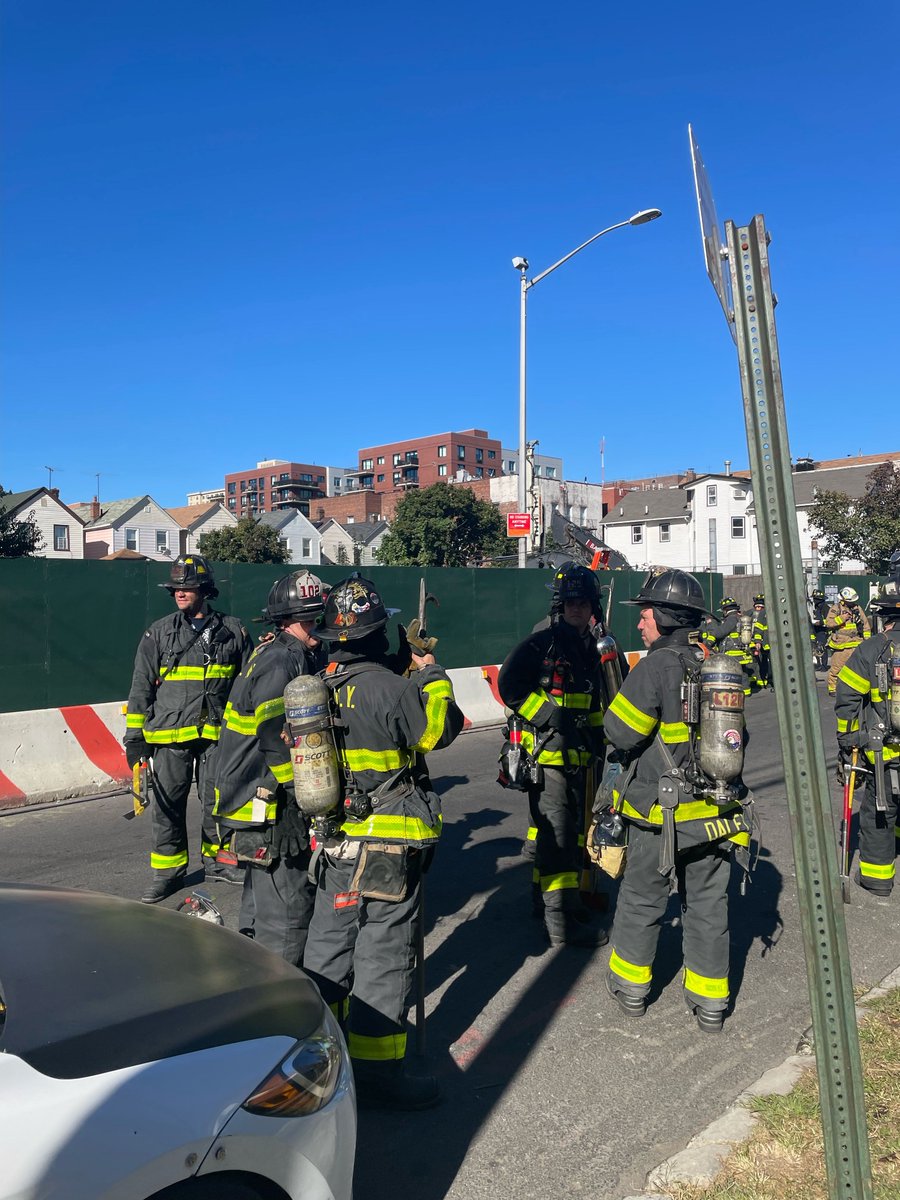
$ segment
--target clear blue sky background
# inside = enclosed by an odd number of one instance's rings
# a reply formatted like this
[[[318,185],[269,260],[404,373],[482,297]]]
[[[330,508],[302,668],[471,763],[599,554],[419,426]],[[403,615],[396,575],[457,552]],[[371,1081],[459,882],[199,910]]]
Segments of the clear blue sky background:
[[[765,3],[735,8],[653,2],[630,6],[458,0],[453,4],[205,0],[6,0],[2,16],[3,272],[3,408],[0,483],[11,491],[46,484],[48,464],[64,500],[89,499],[97,481],[106,500],[147,492],[168,506],[267,456],[355,467],[358,446],[475,425],[515,446],[518,402],[518,253],[538,272],[605,226],[654,205],[663,219],[604,237],[532,291],[529,308],[529,432],[544,453],[563,456],[568,478],[600,479],[599,439],[606,437],[606,479],[747,463],[736,354],[703,264],[686,132],[692,121],[711,177],[720,219],[744,223],[761,211],[768,224],[792,451],[822,458],[900,448],[892,427],[897,408],[898,9],[881,3]]]

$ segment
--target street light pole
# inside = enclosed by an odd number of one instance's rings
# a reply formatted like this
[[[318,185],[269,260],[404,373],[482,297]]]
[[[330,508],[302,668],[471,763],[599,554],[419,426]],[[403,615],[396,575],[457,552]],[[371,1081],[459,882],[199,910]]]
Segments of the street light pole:
[[[641,225],[662,216],[660,209],[641,210],[625,221],[614,224],[601,230],[531,280],[526,279],[529,268],[528,260],[519,256],[512,260],[514,268],[520,271],[520,312],[519,407],[518,482],[517,500],[519,512],[525,513],[527,500],[526,474],[527,434],[526,409],[526,345],[527,293],[535,285],[599,238],[616,229],[629,225]],[[518,564],[520,568],[526,566],[528,549],[531,535],[518,538]]]

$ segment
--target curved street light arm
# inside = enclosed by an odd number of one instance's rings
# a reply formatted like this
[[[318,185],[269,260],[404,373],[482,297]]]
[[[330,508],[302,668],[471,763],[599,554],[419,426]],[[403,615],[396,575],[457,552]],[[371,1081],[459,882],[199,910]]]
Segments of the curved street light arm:
[[[607,233],[624,226],[631,224],[630,219],[610,226],[600,231],[567,254],[551,266],[527,282],[526,286],[530,288],[568,261],[582,250]]]

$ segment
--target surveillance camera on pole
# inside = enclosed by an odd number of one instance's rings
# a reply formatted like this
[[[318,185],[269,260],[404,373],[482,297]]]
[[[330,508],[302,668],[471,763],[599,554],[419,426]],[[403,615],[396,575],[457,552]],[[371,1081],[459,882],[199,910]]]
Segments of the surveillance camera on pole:
[[[522,257],[514,257],[512,260],[512,264],[514,268],[523,272],[528,270],[529,266],[528,260]]]

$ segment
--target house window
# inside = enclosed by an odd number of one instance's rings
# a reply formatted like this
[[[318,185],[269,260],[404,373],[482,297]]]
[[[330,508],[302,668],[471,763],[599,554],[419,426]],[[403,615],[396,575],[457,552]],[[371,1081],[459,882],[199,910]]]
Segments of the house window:
[[[496,457],[496,450],[488,450],[487,454],[489,460],[494,460]]]
[[[659,539],[661,543],[664,542],[668,543],[670,540],[670,523],[661,523],[659,527]]]
[[[447,445],[439,445],[437,448],[437,453],[438,457],[447,457]]]
[[[466,449],[464,445],[457,445],[457,457],[459,461],[464,461],[466,456]]]
[[[491,466],[488,470],[488,478],[494,478],[496,474],[496,469]]]
[[[707,501],[707,506],[712,507],[717,505],[717,485],[711,484],[706,487]]]
[[[306,558],[311,557],[311,538],[301,538],[301,557]]]
[[[392,465],[397,466],[401,463],[402,459],[402,455],[399,453],[394,453],[392,459]]]
[[[510,474],[517,474],[517,460],[509,460],[507,466],[507,472]]]
[[[228,509],[234,510],[236,506],[236,501],[233,497],[228,499]]]
[[[732,569],[732,573],[737,576],[738,575],[743,576],[747,573],[746,569],[746,565],[742,564],[735,564]]]
[[[167,552],[169,547],[168,530],[164,530],[156,529],[156,549],[157,553],[163,553]]]
[[[68,525],[53,525],[53,539],[54,551],[69,551],[69,529]]]
[[[347,522],[345,523],[355,523],[355,517],[351,515],[350,514],[347,518]]]
[[[745,518],[742,516],[737,517],[733,516],[731,519],[731,530],[732,538],[745,538]]]
[[[371,458],[361,460],[360,469],[362,471],[371,470],[373,467],[373,459]]]
[[[377,481],[382,484],[385,480],[385,473],[381,473],[377,475]]]
[[[378,456],[376,461],[378,466],[379,465],[384,465],[385,463],[385,457],[383,456]]]
[[[228,495],[234,495],[236,490],[236,485],[234,481],[230,481],[227,486]]]
[[[278,477],[275,475],[270,475],[270,485],[274,487],[278,481]]]
[[[138,530],[135,528],[126,528],[125,533],[125,548],[130,550],[137,551],[138,547]]]
[[[476,463],[483,463],[483,449],[478,446],[475,450],[475,459]]]
[[[554,478],[556,475],[556,468],[553,466],[545,466],[545,474],[547,478]]]
[[[240,489],[242,493],[246,491],[247,487],[247,481],[241,479],[240,484]]]
[[[394,471],[392,479],[394,484],[400,483],[401,479],[401,471]]]
[[[533,469],[533,473],[535,477],[539,477],[542,472],[542,468],[539,463],[535,463]]]
[[[443,477],[447,476],[447,464],[438,464],[438,476]]]
[[[631,526],[631,540],[632,544],[641,544],[643,541],[643,527],[639,524]]]
[[[478,478],[483,478],[484,474],[484,468],[480,466],[476,466],[475,471],[475,476]]]

